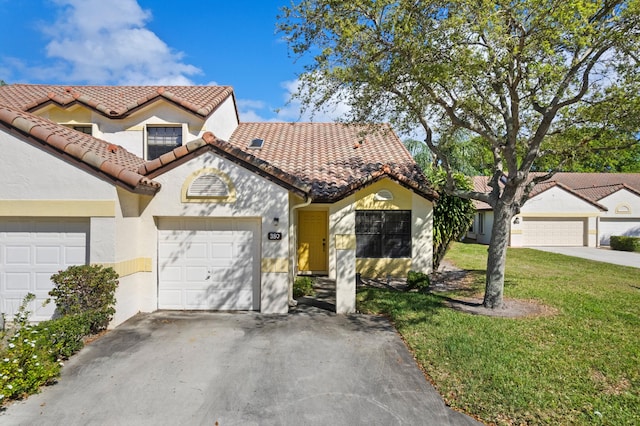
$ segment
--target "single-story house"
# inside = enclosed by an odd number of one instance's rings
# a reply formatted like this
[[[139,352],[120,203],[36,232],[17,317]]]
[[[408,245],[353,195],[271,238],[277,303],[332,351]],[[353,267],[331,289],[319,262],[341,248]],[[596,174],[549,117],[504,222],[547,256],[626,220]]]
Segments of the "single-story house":
[[[514,247],[541,246],[584,246],[593,247],[609,245],[610,236],[640,236],[640,173],[572,173],[562,172],[556,174],[549,180],[536,185],[518,215],[512,219],[510,234],[510,245]],[[474,201],[477,211],[473,226],[467,234],[467,238],[488,245],[493,225],[493,210],[487,203]],[[487,192],[489,177],[476,175],[473,179],[475,190]]]
[[[113,267],[120,276],[113,327],[137,313],[161,309],[184,310],[252,310],[267,313],[287,313],[292,302],[292,285],[297,274],[324,274],[336,280],[337,313],[354,312],[356,272],[366,276],[402,276],[412,269],[429,273],[432,265],[432,212],[436,194],[389,125],[349,125],[333,123],[240,123],[231,87],[203,86],[176,87],[66,86],[15,84],[0,87],[0,169],[0,310],[10,317],[28,291],[37,294],[31,307],[36,321],[52,317],[54,306],[40,306],[51,288],[50,275],[74,264],[101,264]]]

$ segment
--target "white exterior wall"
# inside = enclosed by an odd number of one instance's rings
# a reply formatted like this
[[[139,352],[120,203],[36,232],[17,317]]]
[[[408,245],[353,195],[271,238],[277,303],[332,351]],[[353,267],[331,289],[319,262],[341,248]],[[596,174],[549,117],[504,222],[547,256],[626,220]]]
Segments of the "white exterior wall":
[[[640,196],[626,189],[622,189],[600,200],[599,203],[608,208],[608,211],[602,212],[601,217],[604,218],[622,218],[620,219],[635,218],[640,219]]]
[[[217,137],[223,140],[228,141],[232,134],[238,126],[239,124],[234,101],[232,97],[228,97],[223,103],[219,105],[215,112],[209,116],[204,126],[203,131],[210,131]]]
[[[335,235],[351,235],[355,237],[355,196],[350,196],[330,206],[329,211],[329,276],[332,280],[337,278],[337,262]],[[355,263],[353,267],[355,271]]]
[[[412,269],[420,272],[429,273],[432,271],[433,261],[433,203],[413,193],[412,195]]]
[[[261,312],[276,313],[288,313],[288,279],[289,239],[288,191],[277,185],[229,161],[210,153],[206,153],[154,179],[161,184],[162,188],[145,209],[142,215],[143,251],[151,256],[154,271],[157,267],[157,229],[153,218],[159,217],[244,217],[261,219]],[[181,196],[184,183],[191,178],[193,173],[203,169],[213,169],[223,173],[232,181],[236,191],[236,201],[232,203],[209,202],[205,203],[182,203]],[[266,235],[273,231],[282,232],[282,239],[278,241],[269,241]],[[273,221],[276,216],[279,220],[278,228],[274,227]]]
[[[600,210],[592,204],[556,186],[545,191],[526,201],[526,203],[521,207],[521,216],[539,216],[540,213],[550,215],[583,216],[591,214],[599,214]]]
[[[640,237],[640,196],[626,189],[622,189],[598,201],[609,209],[601,214],[598,228],[598,243],[604,245],[609,245],[610,236],[636,236]]]

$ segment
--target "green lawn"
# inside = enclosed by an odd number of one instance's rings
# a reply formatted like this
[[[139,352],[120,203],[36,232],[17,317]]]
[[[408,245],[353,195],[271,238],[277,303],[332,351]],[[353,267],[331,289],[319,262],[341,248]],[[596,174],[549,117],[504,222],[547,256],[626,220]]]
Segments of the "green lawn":
[[[383,313],[389,316],[412,350],[421,366],[450,405],[487,423],[508,424],[579,424],[640,425],[640,269],[612,265],[527,249],[509,249],[505,285],[505,298],[532,299],[556,309],[557,315],[532,318],[508,319],[473,315],[451,310],[443,305],[443,296],[376,289],[364,289],[358,293],[358,310],[370,313]],[[446,257],[458,266],[472,271],[479,294],[482,295],[487,246],[456,243]]]

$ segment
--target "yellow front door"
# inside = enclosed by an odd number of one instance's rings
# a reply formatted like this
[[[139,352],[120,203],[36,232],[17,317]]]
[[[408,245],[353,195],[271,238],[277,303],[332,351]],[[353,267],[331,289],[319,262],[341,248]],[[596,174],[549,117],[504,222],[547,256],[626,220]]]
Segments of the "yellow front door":
[[[298,271],[327,272],[327,251],[328,247],[327,228],[327,212],[323,211],[300,211],[298,218],[298,245],[297,249],[298,261]]]

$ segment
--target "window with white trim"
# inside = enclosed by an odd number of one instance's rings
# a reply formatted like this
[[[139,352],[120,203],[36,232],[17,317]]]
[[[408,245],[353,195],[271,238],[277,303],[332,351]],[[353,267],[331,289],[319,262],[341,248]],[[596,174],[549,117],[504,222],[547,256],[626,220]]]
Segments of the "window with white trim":
[[[412,241],[411,230],[411,211],[381,210],[369,210],[365,211],[356,211],[356,258],[406,258],[411,257],[411,245]]]
[[[182,145],[182,126],[147,126],[147,160],[152,160]]]

